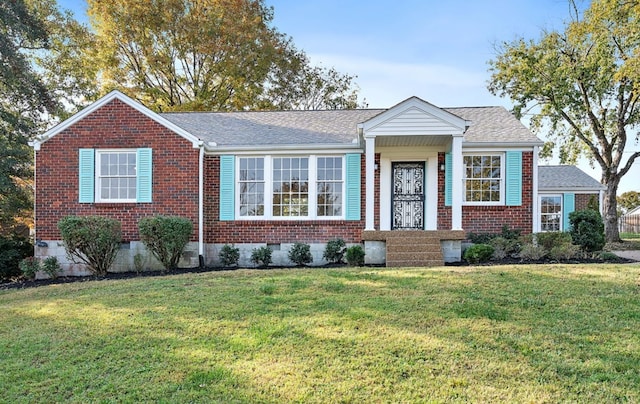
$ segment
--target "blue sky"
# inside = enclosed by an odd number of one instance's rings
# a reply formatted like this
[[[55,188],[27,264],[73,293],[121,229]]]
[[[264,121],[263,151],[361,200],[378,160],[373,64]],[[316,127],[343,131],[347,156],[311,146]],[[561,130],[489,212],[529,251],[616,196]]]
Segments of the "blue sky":
[[[385,0],[266,0],[266,4],[274,8],[274,25],[279,31],[292,37],[295,44],[309,55],[313,63],[335,68],[340,72],[356,75],[361,95],[371,108],[386,108],[414,95],[441,107],[491,105],[501,105],[509,109],[513,106],[508,100],[491,95],[486,87],[490,76],[487,62],[495,56],[494,45],[520,37],[535,39],[545,30],[560,29],[569,17],[570,8],[568,0],[401,0],[393,2]],[[640,162],[636,162],[632,171],[624,178],[619,191],[640,190]],[[85,0],[59,0],[60,5],[75,12],[82,20],[86,7]],[[599,171],[591,169],[586,162],[581,162],[580,167],[599,180]],[[589,5],[587,1],[577,0],[578,7],[584,8]]]

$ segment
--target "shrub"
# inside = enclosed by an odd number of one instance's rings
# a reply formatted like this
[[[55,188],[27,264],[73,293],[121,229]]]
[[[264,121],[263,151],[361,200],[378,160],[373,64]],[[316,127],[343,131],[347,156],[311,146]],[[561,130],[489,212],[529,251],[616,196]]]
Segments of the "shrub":
[[[97,216],[66,216],[57,223],[65,246],[68,258],[74,262],[84,263],[90,271],[96,275],[104,275],[112,265],[120,248],[121,238],[121,225],[119,221],[109,218]]]
[[[136,273],[139,274],[142,272],[145,262],[146,261],[144,255],[140,253],[136,253],[133,258],[134,266]]]
[[[33,255],[33,246],[29,240],[25,238],[21,238],[0,236],[0,279],[9,279],[23,275],[20,266],[20,262],[25,258]]]
[[[543,258],[547,255],[547,250],[543,246],[534,244],[533,243],[529,243],[523,245],[520,252],[520,258],[527,261],[535,260],[539,260]]]
[[[349,266],[364,266],[365,252],[361,245],[354,245],[345,249],[345,258]]]
[[[465,250],[463,258],[470,263],[477,263],[489,261],[494,253],[494,249],[491,245],[487,244],[474,244]]]
[[[345,253],[346,245],[344,240],[340,238],[337,238],[332,240],[328,241],[323,254],[323,259],[331,263],[338,263],[342,262]]]
[[[171,216],[158,216],[141,218],[138,225],[141,240],[149,251],[159,260],[166,270],[172,270],[177,268],[182,253],[191,236],[193,229],[193,225],[190,220],[181,217]]]
[[[239,261],[240,255],[239,248],[235,247],[232,245],[225,244],[221,249],[219,253],[219,257],[221,264],[225,267],[237,266]]]
[[[509,229],[507,225],[503,225],[502,228],[501,233],[468,233],[467,238],[474,244],[490,244],[493,239],[500,237],[509,240],[519,240],[522,230],[520,229]]]
[[[252,250],[251,261],[257,265],[266,266],[270,265],[272,261],[272,249],[267,246],[261,246],[263,247],[256,248]]]
[[[22,273],[25,278],[30,279],[35,279],[36,274],[40,269],[40,261],[38,258],[31,256],[33,257],[27,257],[20,261],[19,266]]]
[[[305,243],[295,243],[289,251],[288,256],[289,260],[299,266],[302,266],[306,264],[310,263],[314,260],[310,251],[310,245]]]
[[[588,209],[571,212],[569,215],[571,226],[570,232],[574,244],[577,244],[585,250],[590,252],[602,250],[605,244],[604,225],[601,217],[598,211]]]
[[[51,256],[44,259],[42,263],[41,270],[51,278],[53,279],[57,278],[62,271],[62,269],[56,257],[55,256]]]
[[[519,239],[508,239],[500,236],[492,239],[489,243],[494,249],[493,258],[498,260],[510,256],[517,254],[520,250],[520,243]]]
[[[580,247],[569,242],[566,242],[555,245],[549,251],[549,258],[556,260],[568,260],[576,257],[580,251]]]
[[[571,234],[567,232],[542,232],[540,233],[536,233],[535,236],[536,243],[544,248],[548,253],[553,247],[565,244],[572,244],[572,239]]]

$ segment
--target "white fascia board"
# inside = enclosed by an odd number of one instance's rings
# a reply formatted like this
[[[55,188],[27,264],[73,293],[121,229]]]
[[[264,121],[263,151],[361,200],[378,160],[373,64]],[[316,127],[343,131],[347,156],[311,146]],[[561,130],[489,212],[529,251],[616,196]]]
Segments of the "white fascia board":
[[[182,128],[174,124],[146,107],[140,103],[134,100],[117,90],[114,90],[103,97],[83,109],[66,120],[57,125],[38,137],[34,142],[34,147],[39,147],[39,144],[43,143],[74,124],[78,122],[88,115],[102,107],[113,100],[117,99],[163,126],[179,135],[192,143],[194,148],[198,148],[201,144],[201,140],[196,137]]]
[[[579,194],[591,194],[600,192],[602,190],[606,189],[605,187],[601,188],[596,188],[574,187],[560,187],[558,188],[538,188],[538,192],[541,196],[543,194],[560,193],[564,193],[569,192]]]
[[[540,141],[536,142],[479,142],[463,142],[463,148],[475,148],[496,149],[500,148],[504,149],[508,149],[521,148],[531,149],[536,146],[541,146],[545,144]]]
[[[205,149],[207,154],[213,155],[222,154],[242,154],[246,155],[253,154],[307,154],[311,153],[316,154],[355,153],[363,153],[362,147],[358,144],[327,144],[269,145],[255,145],[219,147],[209,145]]]

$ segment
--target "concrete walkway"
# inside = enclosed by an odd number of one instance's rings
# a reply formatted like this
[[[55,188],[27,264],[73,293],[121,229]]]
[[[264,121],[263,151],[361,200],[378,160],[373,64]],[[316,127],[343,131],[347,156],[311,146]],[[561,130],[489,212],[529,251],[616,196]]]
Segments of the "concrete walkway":
[[[640,261],[640,251],[638,250],[627,250],[625,251],[610,251],[614,254],[622,258],[629,259],[637,261]]]

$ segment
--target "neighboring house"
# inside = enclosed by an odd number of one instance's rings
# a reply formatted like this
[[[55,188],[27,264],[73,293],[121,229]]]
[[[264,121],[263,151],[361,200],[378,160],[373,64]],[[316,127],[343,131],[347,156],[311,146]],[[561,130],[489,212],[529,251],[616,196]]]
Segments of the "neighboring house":
[[[194,232],[180,265],[197,266],[201,255],[206,265],[217,265],[219,248],[230,243],[241,249],[241,265],[248,265],[252,248],[266,245],[273,249],[275,264],[287,264],[286,252],[294,242],[310,243],[316,264],[320,263],[325,243],[338,236],[350,244],[365,244],[366,262],[393,265],[425,265],[460,260],[461,242],[468,232],[499,232],[504,225],[527,233],[541,230],[539,203],[537,155],[541,142],[503,107],[439,108],[414,96],[388,109],[307,111],[156,113],[115,90],[33,141],[36,165],[36,256],[58,256],[68,273],[83,274],[84,267],[67,262],[56,222],[66,215],[99,215],[117,218],[122,224],[125,243],[114,270],[131,269],[134,254],[146,252],[138,237],[137,224],[140,218],[156,214],[184,216],[194,223]],[[551,192],[578,192],[570,187]]]
[[[632,233],[636,234],[640,233],[640,206],[639,206],[631,210],[626,213],[619,218],[619,229],[620,233]]]
[[[569,215],[572,211],[586,209],[591,203],[600,208],[605,188],[606,187],[575,166],[565,165],[557,165],[555,166],[539,166],[538,173],[539,214],[538,218],[539,222],[538,229],[542,231],[568,231],[570,227],[569,220]]]

